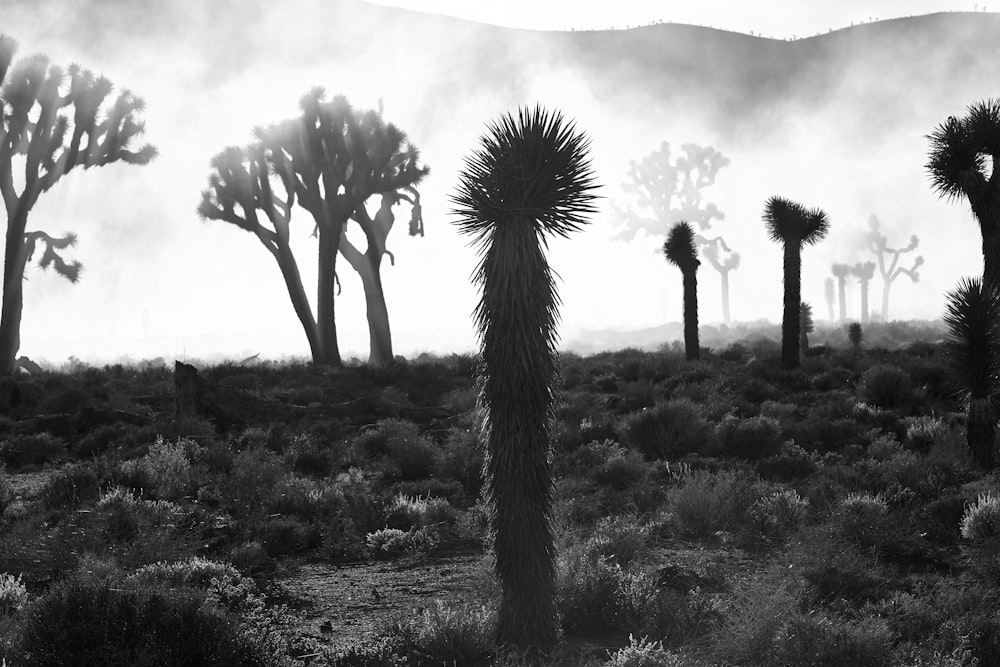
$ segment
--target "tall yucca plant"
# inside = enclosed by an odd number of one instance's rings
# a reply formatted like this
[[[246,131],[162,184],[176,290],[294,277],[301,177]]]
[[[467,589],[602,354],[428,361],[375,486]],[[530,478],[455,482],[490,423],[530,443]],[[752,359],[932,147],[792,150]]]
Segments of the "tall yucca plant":
[[[683,302],[684,336],[686,355],[687,360],[698,360],[700,355],[699,344],[697,287],[697,271],[700,264],[693,228],[689,223],[681,221],[675,224],[670,230],[663,247],[663,251],[668,261],[681,269],[683,282]]]
[[[947,344],[952,370],[961,389],[968,414],[966,435],[970,455],[976,464],[989,470],[996,466],[996,442],[997,422],[1000,415],[1000,293],[979,277],[962,279],[957,289],[948,294],[944,321],[949,329]]]
[[[950,117],[928,136],[931,146],[927,168],[934,188],[940,196],[952,200],[965,196],[980,227],[984,260],[984,276],[986,283],[1000,286],[1000,178],[997,174],[997,162],[1000,157],[1000,99],[988,99],[969,105],[966,116],[960,118]]]
[[[550,457],[550,426],[554,408],[557,359],[555,347],[559,300],[544,252],[549,234],[566,237],[586,223],[585,216],[594,212],[594,182],[587,153],[589,140],[560,114],[539,108],[519,110],[517,117],[507,114],[491,125],[477,152],[467,159],[454,200],[459,231],[472,236],[481,258],[473,280],[482,288],[481,298],[474,315],[481,343],[480,380],[486,454],[484,468],[495,542],[496,572],[502,590],[497,629],[497,641],[535,651],[552,646],[559,634],[556,609],[555,550],[551,518],[553,484]]]
[[[782,327],[782,364],[786,369],[799,367],[799,339],[801,291],[801,250],[803,245],[814,245],[829,232],[829,224],[825,213],[817,208],[808,210],[800,204],[778,197],[771,197],[766,203],[763,217],[770,239],[783,244],[784,252],[783,270],[784,274],[784,301]]]

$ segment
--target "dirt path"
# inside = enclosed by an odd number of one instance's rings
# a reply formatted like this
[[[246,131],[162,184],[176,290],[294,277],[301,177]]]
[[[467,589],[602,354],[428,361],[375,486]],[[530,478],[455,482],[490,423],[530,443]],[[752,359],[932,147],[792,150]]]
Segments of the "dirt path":
[[[475,601],[483,599],[491,584],[490,561],[481,553],[464,552],[453,554],[427,556],[418,560],[407,559],[343,565],[303,564],[276,580],[293,600],[292,606],[300,608],[304,615],[303,635],[312,637],[330,646],[346,647],[370,638],[387,625],[404,616],[433,604],[437,600],[448,602]]]

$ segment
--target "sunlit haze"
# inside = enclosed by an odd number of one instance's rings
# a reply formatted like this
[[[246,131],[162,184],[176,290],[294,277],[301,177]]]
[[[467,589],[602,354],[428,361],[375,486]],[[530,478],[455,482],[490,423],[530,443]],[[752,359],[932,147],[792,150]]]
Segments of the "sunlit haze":
[[[100,0],[91,3],[0,0],[0,31],[18,40],[18,58],[42,52],[56,65],[80,64],[145,98],[146,139],[160,150],[152,164],[74,171],[41,197],[27,228],[79,234],[72,256],[85,266],[77,285],[30,265],[27,274],[20,354],[59,364],[71,355],[99,363],[129,358],[218,359],[307,357],[310,351],[273,258],[252,235],[220,221],[201,221],[196,213],[212,157],[227,146],[248,144],[253,128],[296,116],[300,96],[317,85],[346,96],[357,109],[375,108],[383,100],[385,118],[405,131],[432,172],[421,187],[426,237],[407,237],[408,206],[400,204],[382,272],[396,354],[468,352],[476,346],[471,316],[478,294],[469,280],[477,258],[454,227],[450,209],[458,174],[489,120],[535,102],[561,110],[589,135],[601,209],[582,233],[550,244],[550,262],[559,275],[563,341],[582,338],[589,329],[641,330],[681,320],[681,277],[659,252],[664,237],[641,234],[629,242],[614,240],[612,205],[628,203],[622,187],[630,164],[667,143],[712,146],[731,160],[703,195],[726,215],[712,227],[743,257],[731,280],[734,321],[781,320],[781,248],[767,239],[761,219],[765,199],[776,194],[825,210],[832,224],[829,239],[803,251],[803,296],[825,320],[824,284],[832,263],[872,259],[857,242],[871,214],[878,216],[891,245],[903,246],[917,233],[924,262],[917,284],[903,277],[893,287],[893,319],[939,319],[946,293],[963,276],[982,272],[979,231],[966,202],[939,200],[925,172],[929,133],[950,115],[961,115],[972,101],[998,95],[997,52],[960,53],[964,35],[990,7],[927,0],[747,3],[734,1],[586,3],[561,1],[480,2],[399,0],[374,6],[352,1]],[[626,62],[603,62],[601,53],[569,53],[542,32],[513,38],[514,29],[484,29],[481,23],[540,31],[622,29],[623,38],[638,34],[651,54],[658,48],[653,29],[623,30],[662,22],[694,24],[743,34],[736,41],[717,31],[698,32],[688,57],[704,65],[709,78],[687,81],[682,70],[644,84]],[[916,47],[899,21],[887,29],[902,47],[946,52],[933,71],[909,71],[906,58],[884,49],[873,63],[850,60],[854,47],[882,39],[878,21],[949,10],[968,18]],[[361,281],[341,259],[337,319],[342,356],[368,357],[368,333]],[[761,35],[779,40],[739,94],[722,83],[739,63],[711,45],[753,50]],[[315,238],[304,214],[293,221],[294,244],[310,299],[315,299]],[[722,318],[719,275],[705,264],[700,273],[701,323],[718,324]],[[778,70],[808,51],[815,74],[799,72],[791,88]],[[902,78],[950,81],[947,93],[912,91]],[[851,283],[851,318],[858,318],[858,287]],[[876,311],[881,284],[877,278],[871,301]],[[823,61],[827,52],[845,58],[843,64]]]

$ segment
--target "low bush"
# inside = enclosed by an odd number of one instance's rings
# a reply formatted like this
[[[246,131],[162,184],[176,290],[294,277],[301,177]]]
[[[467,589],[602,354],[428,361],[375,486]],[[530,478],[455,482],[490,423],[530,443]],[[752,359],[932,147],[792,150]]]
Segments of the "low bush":
[[[758,474],[765,479],[783,481],[788,481],[805,478],[815,472],[817,468],[816,460],[807,452],[792,441],[786,441],[781,446],[777,454],[759,461],[757,465]]]
[[[885,409],[899,409],[911,406],[915,399],[913,380],[907,373],[896,366],[886,365],[878,365],[870,368],[863,373],[858,389],[860,398],[866,403]]]
[[[645,636],[637,640],[630,634],[628,645],[609,655],[609,659],[604,663],[603,667],[685,667],[686,663],[675,654],[664,649],[662,642],[649,641]]]
[[[763,497],[756,501],[748,510],[748,518],[761,534],[770,537],[785,537],[799,527],[804,522],[808,509],[808,501],[799,496],[797,492],[791,489],[784,489]]]
[[[683,479],[679,487],[670,491],[668,497],[668,507],[673,514],[680,532],[695,537],[707,537],[719,531],[735,531],[745,526],[747,510],[757,501],[761,494],[760,482],[756,476],[741,470],[735,471],[728,470],[716,473],[696,471]]]
[[[157,437],[156,441],[151,445],[147,454],[139,458],[123,462],[121,466],[121,474],[126,483],[144,490],[156,497],[175,501],[192,491],[193,478],[190,458],[192,452],[199,447],[193,440],[179,439],[173,442],[168,441],[161,437]]]
[[[423,529],[412,529],[407,531],[391,528],[384,528],[371,533],[367,534],[366,539],[369,548],[375,557],[382,558],[392,558],[433,549],[436,545],[436,538],[430,533]]]
[[[777,421],[768,417],[754,417],[743,419],[729,416],[723,419],[717,426],[717,434],[718,450],[720,454],[752,460],[758,460],[776,454],[782,445],[781,431]]]
[[[75,508],[86,502],[96,500],[99,492],[98,478],[93,466],[85,464],[76,464],[60,470],[47,480],[41,492],[42,504],[48,509],[67,508]]]
[[[26,605],[29,600],[29,595],[27,589],[21,580],[21,575],[15,576],[8,573],[0,573],[0,617],[9,616],[18,612]]]
[[[413,480],[422,479],[432,475],[437,464],[438,451],[433,442],[422,436],[417,425],[405,420],[389,418],[378,421],[374,428],[361,434],[353,443],[354,450],[364,459],[375,461],[382,467],[384,476],[390,480]]]
[[[258,535],[268,557],[272,558],[298,552],[317,547],[321,544],[322,536],[319,527],[295,517],[278,516],[268,518],[258,530]]]
[[[845,621],[819,613],[793,617],[777,634],[774,646],[773,663],[789,667],[840,667],[844,665],[855,667],[889,667],[893,642],[892,634],[880,619],[868,618],[853,622]]]
[[[0,443],[0,462],[12,468],[20,468],[26,466],[39,466],[64,459],[66,454],[66,444],[63,440],[48,433],[12,436]]]
[[[865,492],[860,493],[852,493],[842,500],[834,516],[834,524],[840,535],[861,547],[870,547],[877,546],[881,541],[885,533],[885,523],[888,512],[888,505],[884,499]]]
[[[968,540],[979,541],[994,540],[1000,536],[1000,497],[988,493],[979,496],[976,502],[967,506],[961,520],[960,531],[962,537]]]
[[[707,450],[712,441],[712,428],[702,415],[698,406],[692,401],[685,399],[677,399],[658,404],[651,408],[627,415],[619,426],[622,439],[643,453],[648,459],[667,458],[675,458],[691,453],[701,453]]]
[[[471,667],[488,667],[491,663],[495,620],[493,612],[486,608],[466,605],[453,607],[439,600],[411,619],[397,623],[390,632],[398,638],[401,653],[407,657],[406,665],[418,667],[437,667],[441,665],[459,665]]]

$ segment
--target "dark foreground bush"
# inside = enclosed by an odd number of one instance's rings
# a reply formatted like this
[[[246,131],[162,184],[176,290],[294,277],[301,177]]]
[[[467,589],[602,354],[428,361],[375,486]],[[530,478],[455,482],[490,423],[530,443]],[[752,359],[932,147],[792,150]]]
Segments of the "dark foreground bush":
[[[753,460],[758,460],[778,453],[782,444],[781,431],[777,421],[771,418],[758,416],[745,419],[733,417],[725,417],[717,428],[719,452],[726,456],[738,457]]]
[[[651,408],[628,415],[624,419],[620,429],[622,438],[643,453],[649,459],[678,457],[691,453],[704,453],[712,439],[712,429],[695,403],[687,399],[676,399],[664,403],[660,403]]]
[[[867,403],[883,409],[895,409],[907,407],[911,404],[914,398],[913,390],[914,386],[912,378],[904,371],[894,366],[878,365],[869,369],[863,374],[859,390],[859,394],[862,400]]]
[[[235,624],[220,611],[208,605],[198,596],[175,590],[171,591],[132,589],[110,582],[73,578],[54,587],[26,610],[24,624],[16,641],[21,656],[12,658],[11,664],[34,665],[38,667],[70,665],[78,666],[133,665],[172,667],[266,665],[269,661],[255,650],[240,634]]]

